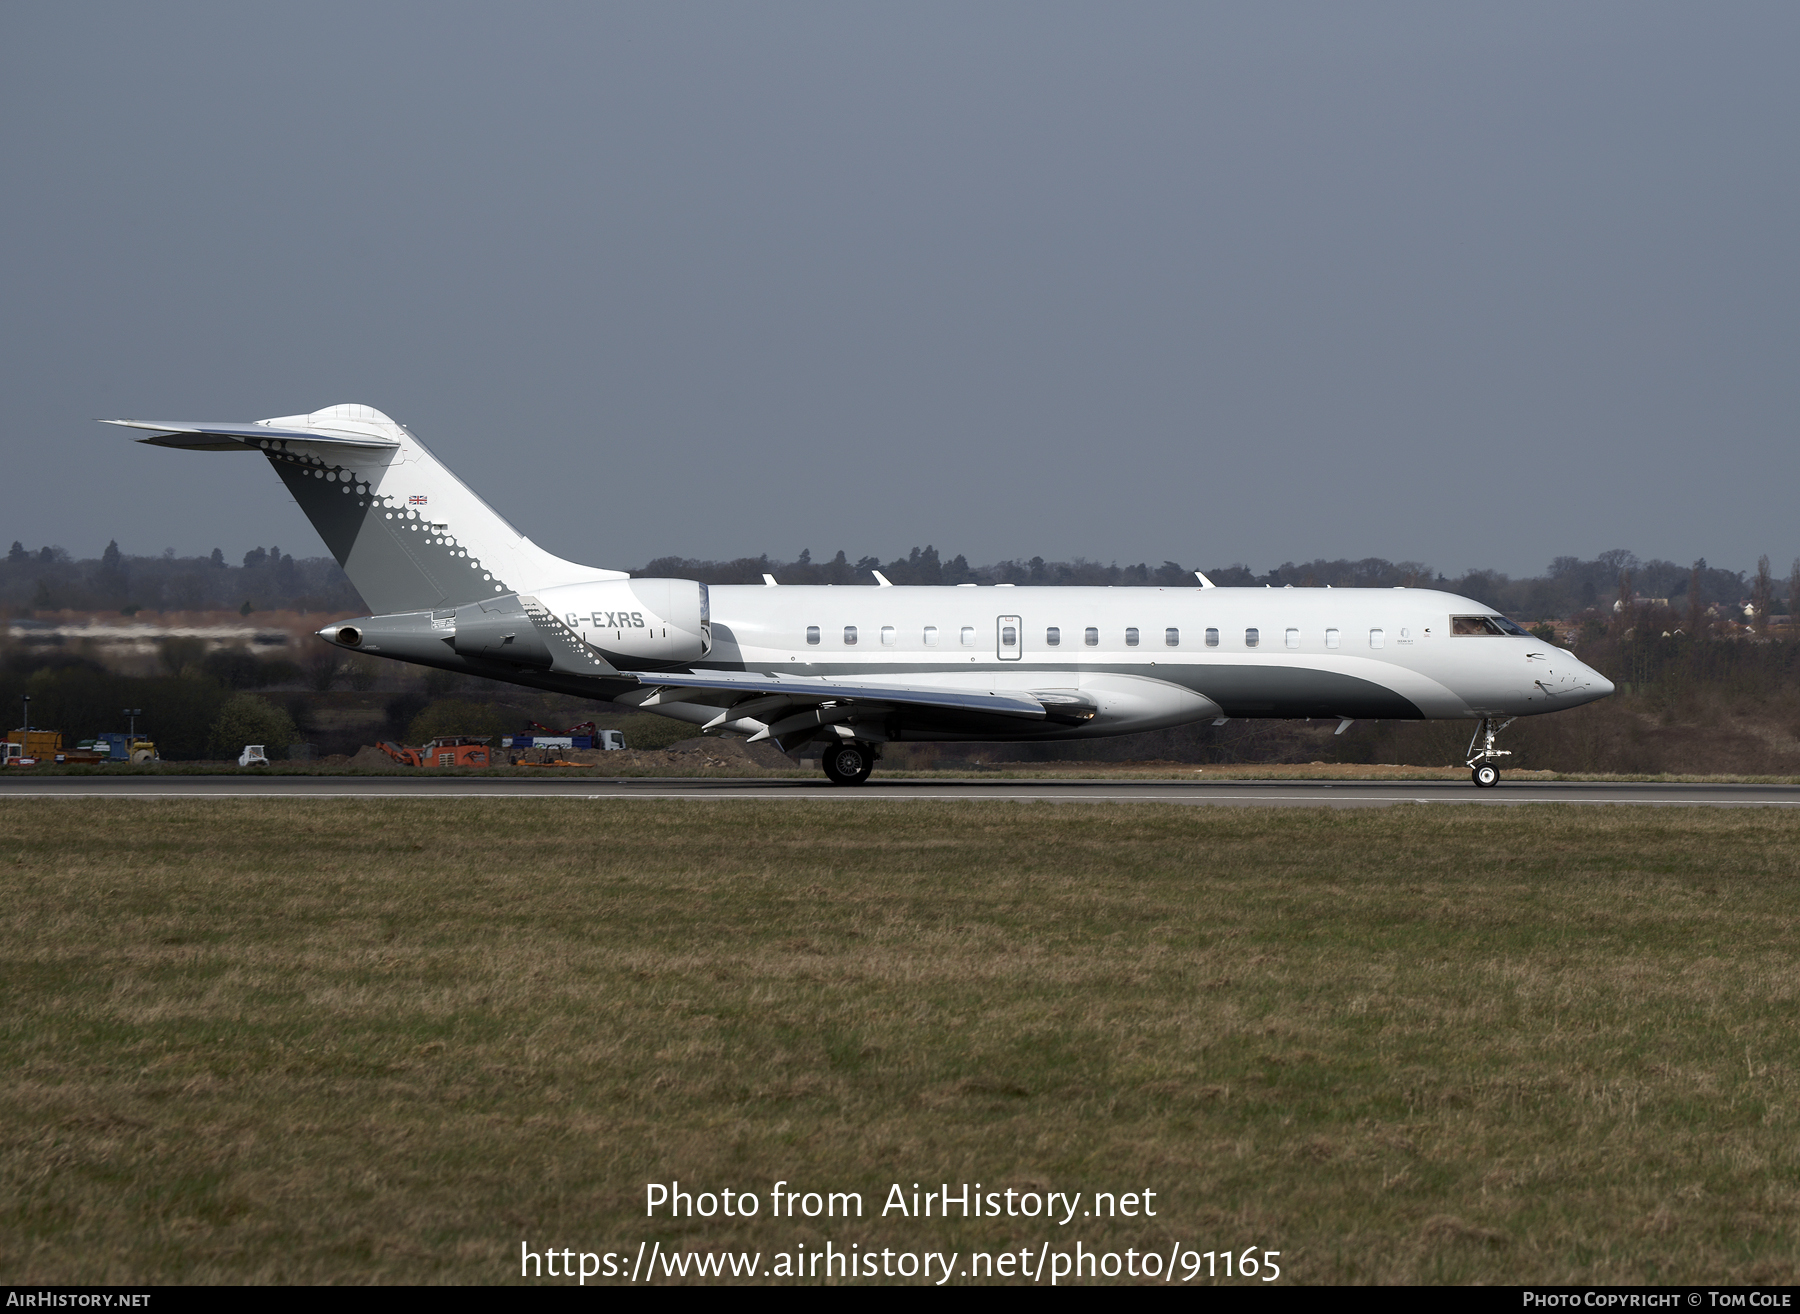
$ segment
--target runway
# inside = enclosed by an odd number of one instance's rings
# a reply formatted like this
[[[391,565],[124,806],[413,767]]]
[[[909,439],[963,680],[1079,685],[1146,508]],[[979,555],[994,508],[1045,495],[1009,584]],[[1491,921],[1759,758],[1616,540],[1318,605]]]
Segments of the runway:
[[[78,799],[147,800],[251,798],[293,800],[394,799],[639,800],[865,802],[948,802],[1161,803],[1177,805],[1360,808],[1418,804],[1501,806],[1529,804],[1749,807],[1800,806],[1800,785],[1772,785],[1551,782],[1503,782],[1494,789],[1477,789],[1466,781],[1334,782],[1300,781],[1130,781],[882,780],[878,775],[860,788],[839,788],[822,781],[682,778],[505,778],[200,775],[106,777],[29,776],[9,772],[0,779],[0,799]]]

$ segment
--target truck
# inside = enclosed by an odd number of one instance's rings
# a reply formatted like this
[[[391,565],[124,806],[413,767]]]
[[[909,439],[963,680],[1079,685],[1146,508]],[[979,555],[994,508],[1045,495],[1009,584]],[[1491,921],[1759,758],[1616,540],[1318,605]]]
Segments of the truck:
[[[63,757],[62,736],[60,732],[34,729],[20,729],[7,732],[4,762],[6,766],[31,766],[49,762],[60,762]]]
[[[536,748],[540,749],[622,751],[627,747],[621,730],[596,730],[588,735],[554,735],[538,734],[506,736],[501,739],[502,748],[519,749]]]

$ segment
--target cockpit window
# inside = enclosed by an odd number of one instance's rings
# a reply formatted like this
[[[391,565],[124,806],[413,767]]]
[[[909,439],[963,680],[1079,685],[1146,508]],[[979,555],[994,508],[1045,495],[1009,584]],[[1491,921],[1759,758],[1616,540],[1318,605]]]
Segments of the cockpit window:
[[[1528,637],[1527,632],[1506,617],[1495,615],[1467,615],[1450,617],[1452,636],[1480,635],[1485,636],[1504,636],[1508,635]]]

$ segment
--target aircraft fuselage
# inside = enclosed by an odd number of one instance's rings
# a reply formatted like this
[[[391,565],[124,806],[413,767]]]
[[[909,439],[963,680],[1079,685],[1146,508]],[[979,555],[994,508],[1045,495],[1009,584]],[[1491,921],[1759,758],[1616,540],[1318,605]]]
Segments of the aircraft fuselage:
[[[712,586],[711,650],[698,667],[789,675],[1034,690],[1068,688],[1095,695],[1099,713],[1081,725],[1044,725],[1015,738],[1090,737],[1157,728],[1212,716],[1414,719],[1528,715],[1563,709],[1605,697],[1614,687],[1567,651],[1528,635],[1454,632],[1453,617],[1493,617],[1492,609],[1464,597],[1426,589]],[[583,634],[604,649],[606,634]]]

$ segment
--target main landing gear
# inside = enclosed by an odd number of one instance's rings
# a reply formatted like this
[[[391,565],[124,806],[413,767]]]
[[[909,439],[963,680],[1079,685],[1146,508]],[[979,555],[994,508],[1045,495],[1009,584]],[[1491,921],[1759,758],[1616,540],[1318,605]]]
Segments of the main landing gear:
[[[827,744],[822,759],[823,770],[832,783],[838,785],[861,785],[868,779],[875,761],[875,752],[869,744],[852,740]]]
[[[1499,782],[1500,772],[1493,759],[1512,755],[1510,751],[1496,749],[1495,744],[1498,735],[1514,718],[1507,718],[1496,723],[1494,718],[1484,717],[1472,737],[1468,750],[1469,756],[1466,764],[1470,767],[1474,786],[1484,788],[1494,787]],[[1477,742],[1482,745],[1478,752]]]

